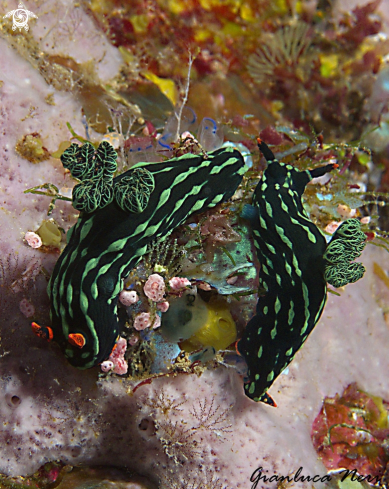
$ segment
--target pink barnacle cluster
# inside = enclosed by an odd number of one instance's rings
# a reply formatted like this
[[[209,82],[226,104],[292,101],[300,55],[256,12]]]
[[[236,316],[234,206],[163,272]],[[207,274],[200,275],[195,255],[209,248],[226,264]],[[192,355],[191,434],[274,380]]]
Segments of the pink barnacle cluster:
[[[119,295],[119,300],[123,305],[127,307],[132,305],[138,302],[139,298],[136,292],[135,291],[127,290],[122,290]]]
[[[153,323],[151,321],[151,314],[147,312],[143,312],[135,316],[134,322],[133,324],[134,328],[138,331],[141,331],[151,326],[155,329],[161,326],[161,318],[157,315],[156,314]]]
[[[147,297],[155,302],[162,302],[164,298],[165,292],[165,284],[164,280],[162,276],[158,274],[151,274],[148,278],[144,286],[144,292]]]
[[[157,304],[157,309],[162,312],[166,312],[169,308],[169,303],[168,301],[164,301]]]
[[[191,285],[190,281],[186,278],[180,277],[173,277],[170,281],[169,279],[170,292],[176,295],[181,295],[184,290],[189,286]]]
[[[149,276],[143,288],[144,293],[147,298],[155,303],[154,307],[157,309],[157,313],[153,312],[140,312],[134,316],[133,326],[136,331],[142,331],[148,328],[156,329],[161,326],[161,319],[160,315],[169,309],[169,303],[166,299],[167,292],[164,278],[160,274],[154,273]],[[186,278],[178,277],[173,277],[169,282],[168,290],[170,294],[180,296],[187,287],[191,285],[190,281]],[[136,304],[139,300],[138,294],[133,290],[124,290],[119,294],[119,299],[122,304],[127,307]],[[111,357],[110,359],[102,364],[103,371],[108,371],[112,369],[113,365]],[[140,339],[135,335],[131,343],[131,347]]]
[[[120,375],[126,374],[128,370],[128,365],[124,357],[127,347],[127,342],[125,338],[120,337],[117,342],[107,361],[102,362],[101,369],[103,372],[107,372],[113,370],[113,373]]]

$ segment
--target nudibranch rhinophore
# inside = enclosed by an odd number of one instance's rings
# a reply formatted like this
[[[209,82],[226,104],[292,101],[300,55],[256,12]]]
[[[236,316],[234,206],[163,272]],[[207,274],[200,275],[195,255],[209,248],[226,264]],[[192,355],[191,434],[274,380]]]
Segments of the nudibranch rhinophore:
[[[104,140],[97,150],[89,143],[82,145],[72,144],[61,157],[64,167],[69,169],[73,176],[81,180],[73,189],[73,206],[81,212],[77,222],[68,234],[68,243],[56,264],[48,286],[48,292],[51,303],[52,336],[59,344],[71,364],[82,369],[89,368],[106,360],[110,354],[125,322],[118,309],[118,298],[123,286],[123,280],[141,259],[151,241],[160,240],[184,222],[191,214],[205,211],[230,198],[238,187],[247,168],[239,151],[231,148],[222,148],[206,155],[188,154],[159,163],[139,163],[123,174],[113,178],[116,167],[116,153],[110,144]],[[35,332],[47,337],[47,332],[35,327]]]
[[[251,224],[254,243],[261,266],[259,274],[260,295],[254,316],[247,325],[242,338],[237,342],[237,351],[247,360],[249,381],[245,385],[245,394],[252,399],[275,405],[267,391],[279,374],[287,367],[303,344],[321,316],[327,297],[327,282],[338,287],[354,282],[363,276],[364,268],[362,264],[350,262],[360,255],[365,245],[366,235],[361,231],[358,219],[346,220],[334,234],[328,246],[322,233],[306,214],[302,202],[304,189],[310,180],[333,170],[337,165],[331,164],[311,170],[299,171],[277,160],[267,145],[258,138],[258,146],[268,162],[268,166],[254,192],[252,205],[244,208],[243,215]]]

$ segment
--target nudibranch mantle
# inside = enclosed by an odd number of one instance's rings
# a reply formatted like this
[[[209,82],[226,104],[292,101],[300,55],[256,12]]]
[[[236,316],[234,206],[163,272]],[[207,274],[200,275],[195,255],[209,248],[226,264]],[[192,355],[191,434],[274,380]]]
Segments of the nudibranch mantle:
[[[356,219],[347,221],[339,228],[349,229],[359,244],[358,252],[343,253],[340,259],[340,267],[332,255],[336,255],[338,246],[329,244],[328,250],[333,250],[333,254],[325,256],[327,245],[323,234],[309,218],[304,209],[302,202],[302,196],[305,188],[309,181],[334,169],[337,165],[331,164],[311,170],[299,171],[287,164],[278,161],[265,143],[258,139],[258,145],[269,164],[253,195],[252,206],[245,206],[242,216],[250,221],[254,243],[261,266],[259,274],[259,298],[254,316],[247,325],[242,338],[237,344],[237,350],[245,359],[248,366],[249,382],[245,384],[245,394],[255,401],[267,402],[274,405],[274,401],[265,393],[281,372],[286,368],[303,344],[321,316],[327,297],[326,278],[331,283],[327,276],[343,276],[338,282],[344,284],[345,277],[350,279],[345,283],[357,280],[363,275],[363,265],[349,262],[359,255],[364,246],[365,236],[360,230],[360,222]],[[342,231],[331,239],[337,244],[341,237],[346,244],[348,238]],[[357,221],[350,226],[345,224],[350,221]],[[349,274],[343,272],[345,268]]]
[[[71,364],[82,369],[93,367],[108,358],[125,321],[118,306],[118,297],[123,285],[123,280],[141,259],[151,241],[162,239],[195,212],[203,212],[230,198],[238,187],[247,168],[240,152],[232,148],[222,148],[206,155],[196,155],[188,154],[159,163],[139,163],[126,172],[114,178],[112,182],[104,175],[100,177],[109,189],[109,199],[102,199],[103,205],[92,212],[81,212],[78,221],[68,235],[68,243],[56,264],[48,286],[48,292],[51,303],[51,315],[53,335]],[[146,192],[145,199],[134,199],[129,195],[129,205],[123,205],[123,188],[130,182],[130,191],[134,190],[133,177],[137,170],[148,177],[137,188]],[[86,339],[81,349],[69,341],[69,334],[72,338],[80,334]],[[96,183],[93,176],[86,184],[92,187]],[[151,183],[147,188],[141,185]]]

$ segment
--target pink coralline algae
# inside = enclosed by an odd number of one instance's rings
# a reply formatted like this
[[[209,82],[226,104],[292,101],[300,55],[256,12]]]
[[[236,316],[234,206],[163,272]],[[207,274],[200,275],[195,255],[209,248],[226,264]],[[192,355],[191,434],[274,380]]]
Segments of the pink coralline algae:
[[[163,277],[158,274],[151,274],[147,280],[144,287],[144,292],[146,296],[155,302],[159,302],[163,301],[164,296],[165,292],[165,283]]]
[[[167,312],[167,311],[169,308],[169,302],[165,301],[164,302],[158,303],[157,306],[158,310],[160,310],[162,312]]]
[[[23,315],[28,318],[32,317],[35,313],[35,309],[33,305],[25,298],[21,300],[19,304],[19,308]]]
[[[137,331],[141,331],[151,326],[151,318],[150,313],[140,313],[135,317],[133,326]],[[158,328],[161,324],[161,320],[159,316],[157,315],[156,315],[152,326],[154,330],[155,329]]]
[[[33,232],[27,232],[25,235],[25,240],[27,241],[28,245],[32,247],[33,248],[38,248],[42,246],[42,242],[41,237],[37,234]]]
[[[109,359],[113,364],[113,373],[120,375],[126,374],[128,370],[128,365],[124,357],[127,347],[127,342],[125,338],[120,337],[116,345],[109,358]]]
[[[332,470],[343,468],[351,470],[356,469],[359,475],[367,475],[381,478],[389,460],[386,443],[389,435],[388,418],[389,404],[382,399],[361,391],[354,382],[348,386],[341,395],[337,395],[333,398],[326,398],[320,412],[313,423],[311,435],[313,444],[323,463],[327,469]]]
[[[170,281],[169,279],[169,284],[173,292],[174,291],[179,291],[191,285],[190,281],[186,278],[180,277],[173,277]]]
[[[122,290],[119,295],[119,300],[123,305],[128,307],[137,302],[138,302],[139,298],[136,292],[134,291]]]

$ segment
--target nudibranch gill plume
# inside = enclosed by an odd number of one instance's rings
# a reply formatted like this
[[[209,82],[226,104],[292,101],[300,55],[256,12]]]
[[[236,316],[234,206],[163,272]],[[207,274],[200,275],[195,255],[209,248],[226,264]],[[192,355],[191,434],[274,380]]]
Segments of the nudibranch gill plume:
[[[159,163],[138,163],[126,172],[113,178],[116,167],[116,153],[107,141],[101,143],[97,151],[89,142],[82,145],[72,144],[61,157],[64,166],[81,181],[73,189],[73,206],[81,211],[77,222],[68,234],[68,243],[56,264],[48,286],[48,292],[51,303],[52,336],[59,344],[71,364],[82,369],[93,367],[108,358],[125,322],[118,307],[118,297],[123,287],[123,280],[141,259],[151,241],[162,240],[173,230],[183,223],[191,214],[205,211],[230,198],[238,187],[247,168],[239,151],[231,148],[222,148],[206,155],[188,154]]]
[[[258,146],[269,164],[254,192],[251,206],[245,206],[242,217],[248,219],[251,225],[254,243],[261,266],[259,274],[259,298],[254,316],[247,325],[242,338],[237,342],[237,351],[247,360],[249,381],[245,385],[245,394],[252,399],[275,405],[267,391],[279,374],[287,367],[303,344],[321,316],[327,297],[327,282],[338,287],[354,282],[363,276],[364,268],[361,263],[350,263],[363,251],[366,235],[360,230],[360,222],[356,219],[350,219],[344,222],[334,234],[329,244],[317,226],[310,220],[303,207],[302,196],[308,182],[333,170],[338,165],[330,164],[308,171],[298,171],[290,165],[278,161],[266,144],[258,138]]]

